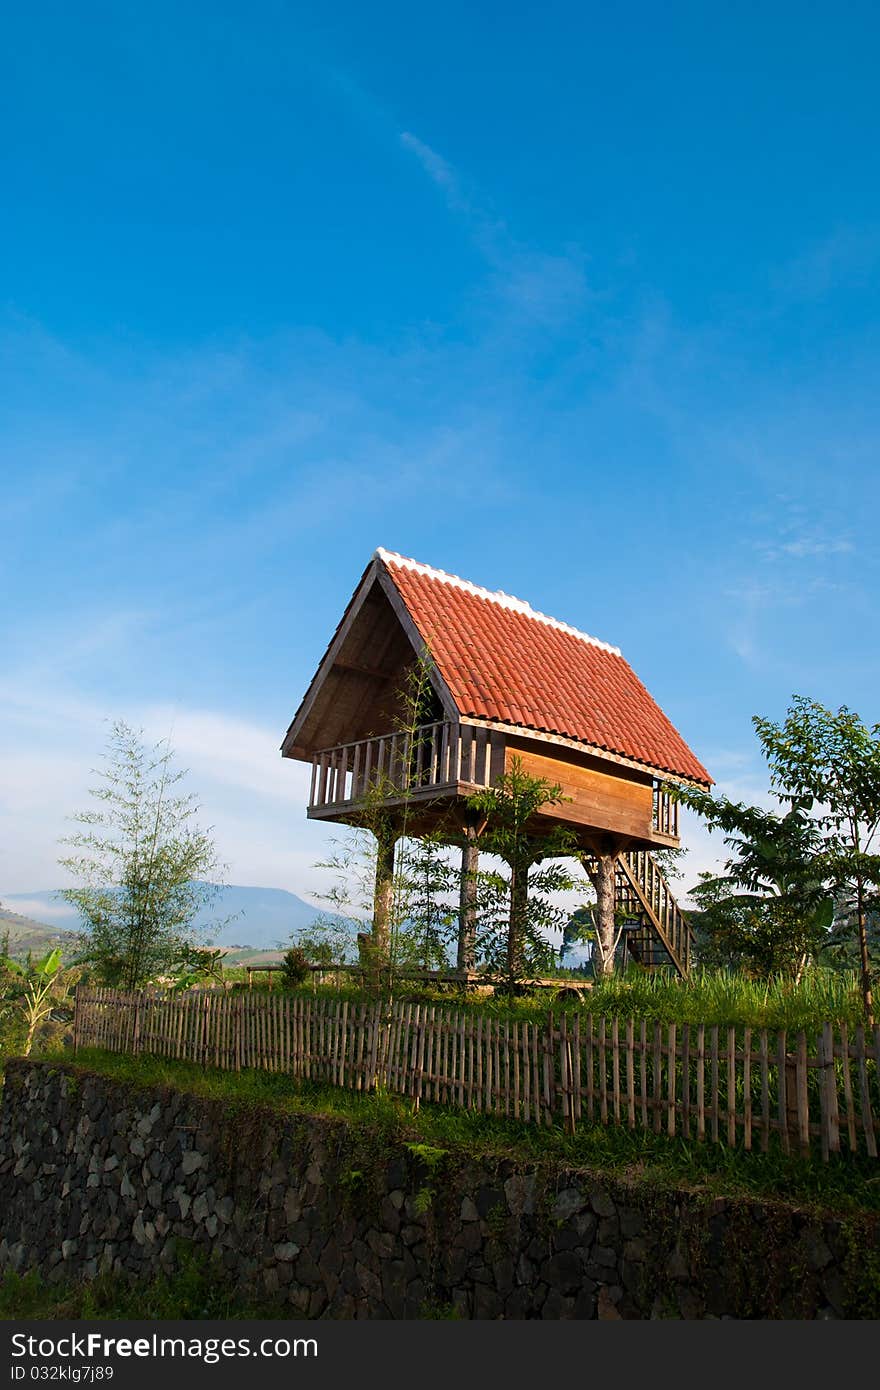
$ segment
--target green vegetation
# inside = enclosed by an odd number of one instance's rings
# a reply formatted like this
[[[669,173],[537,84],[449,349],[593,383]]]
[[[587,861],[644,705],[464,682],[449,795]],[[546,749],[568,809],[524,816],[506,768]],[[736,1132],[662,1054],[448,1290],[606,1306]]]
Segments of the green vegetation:
[[[725,1026],[816,1031],[826,1022],[865,1023],[857,973],[818,967],[807,970],[797,983],[785,974],[759,980],[719,969],[694,972],[686,982],[670,973],[647,972],[633,966],[626,972],[593,982],[592,988],[579,996],[560,978],[559,989],[539,988],[511,998],[505,990],[493,995],[450,984],[400,980],[396,991],[398,999],[477,1011],[500,1019],[543,1022],[551,1008],[556,1013],[591,1013],[595,1016],[644,1018],[663,1022],[716,1024]],[[319,984],[313,979],[300,989],[304,995],[361,1002],[366,997],[357,984]],[[256,982],[254,992],[268,992],[267,984]]]
[[[81,973],[78,968],[66,968],[62,965],[61,950],[57,947],[35,962],[29,953],[24,962],[17,961],[5,954],[0,954],[0,1067],[8,1055],[29,1055],[36,1041],[44,1048],[57,1044],[70,1025],[73,1014],[72,991]]]
[[[294,990],[300,988],[309,977],[308,959],[302,949],[292,946],[284,955],[281,977],[283,987],[288,990]]]
[[[106,1273],[89,1282],[49,1283],[33,1270],[21,1276],[8,1271],[0,1283],[0,1319],[218,1319],[278,1318],[278,1309],[246,1298],[233,1288],[222,1265],[209,1260],[201,1253],[181,1245],[177,1252],[177,1269],[172,1273],[162,1273],[129,1287],[117,1277]]]
[[[767,1154],[742,1152],[722,1146],[676,1140],[622,1127],[582,1126],[571,1136],[556,1125],[546,1128],[423,1102],[417,1111],[406,1101],[384,1092],[365,1094],[282,1075],[256,1071],[230,1073],[157,1058],[130,1058],[90,1049],[78,1055],[76,1070],[100,1072],[137,1089],[166,1086],[221,1102],[233,1112],[269,1111],[326,1115],[353,1123],[376,1141],[406,1145],[423,1160],[430,1158],[428,1187],[434,1188],[433,1174],[455,1154],[463,1158],[509,1159],[605,1172],[610,1178],[665,1188],[684,1187],[711,1195],[756,1195],[842,1211],[880,1210],[880,1188],[876,1162],[847,1156],[836,1161],[812,1164],[784,1154],[774,1143]]]
[[[60,860],[77,885],[60,893],[79,912],[88,934],[88,955],[102,984],[135,990],[164,974],[189,975],[193,970],[193,922],[199,910],[216,896],[220,885],[203,882],[220,869],[211,837],[197,825],[198,806],[193,795],[177,791],[185,773],[172,767],[173,752],[167,743],[145,748],[137,733],[120,720],[113,725],[104,767],[91,791],[93,807],[72,817],[81,828],[63,841],[73,852]]]
[[[649,973],[633,968],[624,975],[617,975],[596,984],[583,1006],[594,1014],[623,1017],[637,1017],[680,1023],[816,1030],[826,1021],[854,1023],[865,1022],[856,973],[817,968],[804,973],[798,983],[781,974],[758,980],[720,970],[695,971],[686,982],[671,974]],[[567,1008],[578,1007],[576,1003],[565,1002]]]
[[[880,900],[880,724],[868,727],[846,705],[833,712],[812,699],[796,696],[781,725],[755,715],[753,722],[769,768],[771,791],[787,810],[783,816],[692,788],[671,788],[671,793],[705,818],[710,829],[720,828],[734,854],[719,877],[705,876],[698,892],[703,956],[757,973],[784,968],[797,977],[808,961],[823,958],[857,964],[866,1021],[873,1026],[873,976],[877,966],[877,922]]]
[[[23,965],[5,956],[0,958],[0,1011],[11,1014],[16,1017],[24,1034],[21,1047],[24,1056],[29,1055],[38,1032],[61,1011],[70,1011],[71,991],[78,978],[78,971],[62,968],[61,950],[56,947],[35,963],[30,959]]]
[[[527,972],[537,973],[547,967],[548,956],[555,957],[546,937],[547,928],[562,931],[565,917],[552,904],[552,895],[575,887],[570,874],[560,865],[546,862],[576,854],[575,834],[565,826],[556,826],[537,837],[531,828],[535,816],[542,808],[563,803],[562,786],[527,775],[518,756],[514,756],[509,769],[498,777],[494,786],[469,798],[469,808],[485,818],[485,827],[478,836],[478,848],[500,858],[507,865],[508,879],[497,883],[506,906],[503,952],[497,939],[498,923],[490,918],[490,940],[482,945],[482,955],[494,971],[504,970],[509,992]]]

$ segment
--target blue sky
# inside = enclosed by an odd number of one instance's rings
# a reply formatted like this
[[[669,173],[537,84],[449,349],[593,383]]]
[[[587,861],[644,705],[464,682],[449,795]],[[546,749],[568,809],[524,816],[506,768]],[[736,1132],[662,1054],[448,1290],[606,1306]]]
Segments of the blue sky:
[[[781,716],[795,691],[880,719],[876,526],[880,432],[880,201],[876,85],[880,24],[875,5],[531,5],[362,6],[89,4],[8,9],[0,58],[0,167],[5,207],[0,229],[0,583],[0,894],[52,886],[63,817],[81,805],[111,717],[122,716],[178,747],[235,880],[313,892],[323,834],[304,822],[302,769],[278,759],[278,743],[370,552],[380,544],[502,590],[618,645],[726,791],[756,797],[764,786],[749,716]],[[693,874],[715,849],[690,826]]]

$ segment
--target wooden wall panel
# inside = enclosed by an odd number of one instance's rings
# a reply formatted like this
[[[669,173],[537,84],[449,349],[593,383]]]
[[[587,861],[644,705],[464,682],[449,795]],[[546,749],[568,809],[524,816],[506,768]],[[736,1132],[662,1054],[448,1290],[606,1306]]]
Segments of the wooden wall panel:
[[[625,768],[612,772],[590,765],[586,759],[576,761],[566,758],[562,749],[558,757],[536,753],[525,745],[509,743],[506,750],[506,769],[509,770],[513,757],[519,757],[524,771],[534,777],[561,784],[564,793],[571,801],[555,808],[547,808],[546,814],[570,823],[645,838],[651,837],[653,804],[652,781],[650,777]]]

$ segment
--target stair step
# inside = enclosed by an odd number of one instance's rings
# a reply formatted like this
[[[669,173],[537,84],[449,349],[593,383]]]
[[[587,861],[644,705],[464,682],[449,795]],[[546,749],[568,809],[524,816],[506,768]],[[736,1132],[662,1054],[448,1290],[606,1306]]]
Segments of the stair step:
[[[648,968],[671,964],[681,976],[686,976],[689,970],[692,935],[686,916],[681,910],[659,866],[649,851],[634,851],[620,856],[617,866],[615,892],[617,906],[629,916],[638,917],[644,922],[644,930],[633,933],[635,949],[642,957],[642,961]]]

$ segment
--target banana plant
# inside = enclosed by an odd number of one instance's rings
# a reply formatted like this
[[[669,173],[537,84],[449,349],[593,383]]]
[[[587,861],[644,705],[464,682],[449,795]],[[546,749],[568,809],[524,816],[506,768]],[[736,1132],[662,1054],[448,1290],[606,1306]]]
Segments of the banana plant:
[[[38,1029],[52,1013],[53,1009],[68,996],[71,982],[62,969],[61,948],[54,948],[38,961],[25,966],[5,956],[0,963],[7,973],[15,977],[21,991],[13,1001],[13,1006],[23,1015],[27,1031],[22,1055],[29,1056]]]

